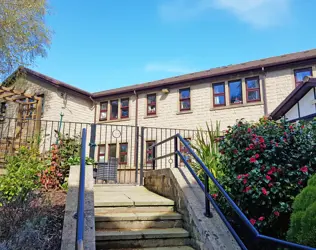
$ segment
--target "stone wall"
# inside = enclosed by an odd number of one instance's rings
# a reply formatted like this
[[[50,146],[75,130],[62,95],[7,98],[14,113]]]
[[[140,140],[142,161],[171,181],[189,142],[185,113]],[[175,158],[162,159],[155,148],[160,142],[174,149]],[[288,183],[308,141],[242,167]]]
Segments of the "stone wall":
[[[149,190],[175,201],[176,211],[183,215],[184,224],[184,228],[189,231],[192,238],[192,244],[195,249],[203,250],[230,249],[241,249],[222,221],[219,216],[211,205],[212,218],[208,218],[204,216],[205,208],[205,200],[203,192],[186,168],[171,168],[166,169],[145,172],[144,185]]]

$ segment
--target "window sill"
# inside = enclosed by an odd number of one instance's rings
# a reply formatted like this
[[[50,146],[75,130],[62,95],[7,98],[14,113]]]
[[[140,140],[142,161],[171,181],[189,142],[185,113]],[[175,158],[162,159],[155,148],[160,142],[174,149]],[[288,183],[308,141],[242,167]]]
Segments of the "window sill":
[[[143,117],[145,118],[143,119],[156,118],[158,117],[158,115],[148,115]]]
[[[102,123],[102,124],[105,123],[112,123],[125,121],[129,121],[132,119],[128,118],[124,118],[122,119],[108,120],[102,120],[100,121],[99,119],[99,124]]]
[[[179,111],[175,114],[179,115],[186,114],[190,114],[194,112],[191,110],[188,111]]]
[[[209,109],[212,111],[221,110],[230,109],[239,108],[253,106],[257,106],[265,104],[261,101],[262,102],[252,102],[244,104],[236,104],[225,106],[215,107]]]

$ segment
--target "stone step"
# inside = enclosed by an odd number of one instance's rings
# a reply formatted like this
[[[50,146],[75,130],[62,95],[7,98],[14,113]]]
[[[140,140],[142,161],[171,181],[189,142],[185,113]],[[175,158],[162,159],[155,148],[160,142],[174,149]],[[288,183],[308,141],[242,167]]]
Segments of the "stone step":
[[[95,205],[95,213],[129,213],[148,212],[173,212],[174,210],[174,206],[131,206],[111,207],[105,207],[99,206],[99,207]]]
[[[136,248],[120,249],[123,250],[195,250],[191,247],[187,246],[176,246],[174,247],[161,247],[145,248]],[[110,248],[109,250],[111,250]]]
[[[171,212],[166,213],[164,212],[155,212],[151,213],[95,213],[95,227],[98,229],[135,229],[158,228],[181,228],[183,224],[182,221],[182,217],[179,213]]]
[[[108,230],[96,231],[96,239],[97,249],[107,249],[136,248],[157,247],[180,246],[185,246],[190,244],[189,233],[185,230],[181,228],[167,229],[149,229],[115,230]]]

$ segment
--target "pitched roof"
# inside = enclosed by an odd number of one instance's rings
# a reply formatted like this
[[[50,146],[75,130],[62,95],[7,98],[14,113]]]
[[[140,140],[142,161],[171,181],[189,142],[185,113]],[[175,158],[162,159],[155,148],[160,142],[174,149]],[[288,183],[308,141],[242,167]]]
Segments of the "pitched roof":
[[[277,107],[270,115],[270,116],[273,120],[277,120],[279,119],[287,113],[293,106],[313,88],[316,87],[316,78],[308,77],[304,77],[304,82],[294,89],[285,99],[285,100],[280,103]]]
[[[267,68],[297,62],[316,59],[316,49],[315,49],[278,56],[248,62],[239,64],[225,66],[202,71],[159,80],[145,83],[128,86],[104,91],[91,93],[73,86],[40,73],[25,67],[21,67],[14,73],[4,82],[6,82],[10,79],[14,78],[13,75],[19,70],[23,69],[27,73],[57,87],[62,87],[82,94],[86,96],[95,98],[121,94],[160,87],[165,87],[174,84],[185,83],[183,82],[198,80],[206,78],[222,76],[229,74],[244,72],[254,70],[260,70],[263,68]]]
[[[248,62],[244,63],[220,67],[198,72],[164,79],[145,83],[103,91],[94,93],[93,94],[94,97],[101,97],[110,95],[119,94],[140,90],[143,90],[175,84],[188,81],[198,80],[211,77],[219,76],[253,70],[257,69],[261,70],[263,66],[264,67],[271,67],[290,63],[312,59],[316,59],[316,49],[299,52],[278,56]]]

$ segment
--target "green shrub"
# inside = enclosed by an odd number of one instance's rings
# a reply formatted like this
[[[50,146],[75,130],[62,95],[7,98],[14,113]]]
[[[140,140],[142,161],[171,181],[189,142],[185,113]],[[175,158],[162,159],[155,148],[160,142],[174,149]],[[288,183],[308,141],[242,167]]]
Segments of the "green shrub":
[[[306,245],[313,247],[316,247],[316,239],[315,234],[316,236],[316,174],[308,182],[308,186],[304,188],[300,194],[295,198],[293,205],[293,212],[291,216],[291,221],[289,230],[287,235],[287,239],[301,244]]]
[[[258,228],[261,233],[268,234],[277,237],[284,237],[288,229],[289,219],[291,212],[291,208],[294,198],[302,189],[305,186],[310,175],[314,173],[316,168],[316,153],[315,149],[316,129],[316,123],[315,121],[290,124],[283,121],[279,123],[265,119],[261,119],[258,123],[249,123],[242,120],[238,121],[236,125],[228,128],[225,135],[220,141],[219,148],[222,155],[220,164],[223,175],[220,180],[221,183],[236,203],[246,215],[254,226]],[[222,202],[222,206],[225,212],[229,211],[226,203]]]
[[[44,165],[40,159],[38,152],[36,147],[29,149],[25,147],[21,147],[17,153],[13,156],[7,157],[5,167],[7,171],[6,175],[0,177],[0,204],[4,203],[9,202],[16,199],[20,199],[24,200],[30,192],[40,186],[39,177],[40,172],[44,169]]]

